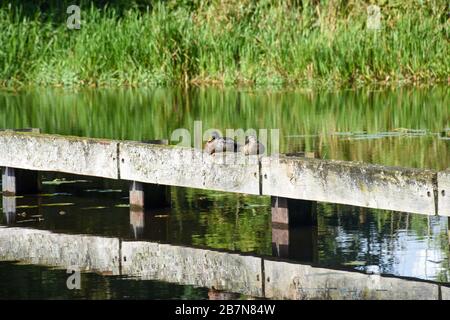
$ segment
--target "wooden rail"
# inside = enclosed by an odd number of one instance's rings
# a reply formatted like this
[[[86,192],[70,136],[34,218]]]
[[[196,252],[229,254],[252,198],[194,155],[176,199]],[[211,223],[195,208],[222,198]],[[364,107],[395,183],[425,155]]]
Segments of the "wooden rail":
[[[195,149],[135,142],[31,133],[13,132],[0,132],[0,167],[4,167],[42,171],[53,171],[74,174],[135,181],[146,183],[233,192],[345,204],[372,208],[433,215],[450,216],[450,171],[438,172],[431,170],[390,167],[353,162],[313,159],[298,157],[276,156],[270,157],[244,156],[238,153],[219,154],[212,156]]]

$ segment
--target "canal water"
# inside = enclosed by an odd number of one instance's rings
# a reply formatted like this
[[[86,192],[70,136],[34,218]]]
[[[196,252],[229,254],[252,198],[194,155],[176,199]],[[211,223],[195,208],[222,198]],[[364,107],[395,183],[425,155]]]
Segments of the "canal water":
[[[313,152],[317,158],[348,160],[387,165],[444,170],[450,167],[450,97],[447,86],[430,89],[369,90],[330,92],[209,89],[83,90],[79,91],[51,90],[29,90],[21,92],[0,92],[0,128],[38,127],[45,133],[134,140],[169,139],[174,130],[184,128],[193,133],[195,121],[201,121],[203,129],[280,129],[280,151],[284,153]],[[144,231],[138,235],[130,225],[130,209],[128,205],[128,185],[123,182],[50,173],[42,173],[43,189],[41,194],[18,197],[15,217],[2,215],[0,224],[51,230],[56,232],[101,235],[132,239],[136,238],[173,244],[222,249],[268,256],[272,255],[271,211],[269,198],[182,188],[170,188],[172,208],[153,211],[147,215]],[[319,203],[317,207],[318,229],[313,231],[314,260],[305,262],[326,267],[410,277],[446,283],[450,282],[449,242],[447,218]],[[83,279],[83,290],[69,293],[65,285],[66,271],[3,261],[0,265],[0,299],[11,298],[209,298],[206,289],[161,282],[88,274]],[[302,252],[302,242],[293,248]]]

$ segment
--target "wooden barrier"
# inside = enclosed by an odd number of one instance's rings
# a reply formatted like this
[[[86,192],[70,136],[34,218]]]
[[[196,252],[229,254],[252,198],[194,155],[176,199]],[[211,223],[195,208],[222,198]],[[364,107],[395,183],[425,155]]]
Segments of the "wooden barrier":
[[[89,176],[100,177],[163,185],[272,196],[302,200],[318,201],[381,209],[432,215],[437,214],[450,216],[449,185],[449,171],[437,173],[433,170],[390,167],[360,163],[284,156],[270,157],[245,156],[239,153],[227,153],[211,155],[195,149],[134,142],[61,136],[30,133],[5,132],[0,132],[0,167],[16,168],[40,171],[52,171]]]
[[[210,155],[198,150],[180,147],[155,145],[133,142],[121,142],[119,147],[120,157],[120,178],[148,183],[185,187],[252,194],[259,194],[259,165],[256,157],[247,157],[239,153],[226,153],[214,155]]]
[[[436,213],[435,198],[434,192],[437,187],[436,182],[436,173],[430,170],[389,167],[351,162],[285,157],[267,157],[262,159],[262,194],[288,198],[336,203],[365,207],[433,215]]]
[[[0,132],[0,167],[5,167],[25,169],[30,170],[62,172],[81,175],[92,176],[115,179],[118,179],[118,167],[117,154],[118,142],[111,140],[93,139],[54,135],[27,133],[7,132]]]

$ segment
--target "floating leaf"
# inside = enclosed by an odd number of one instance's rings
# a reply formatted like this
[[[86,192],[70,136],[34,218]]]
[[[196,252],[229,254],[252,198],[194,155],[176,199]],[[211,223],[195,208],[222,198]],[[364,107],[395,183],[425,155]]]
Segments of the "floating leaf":
[[[72,206],[76,204],[73,203],[53,203],[49,204],[43,204],[40,206],[47,207],[62,206]]]
[[[128,204],[119,204],[114,206],[117,208],[128,208],[131,206]]]
[[[48,181],[43,181],[42,184],[47,185],[59,185],[66,184],[83,183],[88,183],[92,181],[86,180],[66,180],[54,179],[56,180]]]
[[[118,189],[87,189],[89,190],[85,190],[85,192],[94,192],[105,193],[109,193],[122,192],[122,190]]]

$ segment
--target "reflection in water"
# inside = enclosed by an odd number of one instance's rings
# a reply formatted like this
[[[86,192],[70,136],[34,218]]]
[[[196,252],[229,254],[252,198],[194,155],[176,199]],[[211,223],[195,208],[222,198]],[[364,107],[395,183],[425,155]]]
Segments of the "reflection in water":
[[[276,257],[287,258],[292,260],[317,264],[318,262],[318,250],[317,243],[318,239],[317,216],[317,203],[309,201],[296,201],[289,199],[274,197],[272,200],[272,255]]]
[[[44,184],[43,193],[39,196],[16,197],[16,214],[3,215],[0,223],[18,225],[78,234],[94,234],[133,239],[142,239],[174,244],[200,246],[266,255],[274,255],[297,261],[311,262],[324,266],[340,267],[448,282],[450,273],[449,260],[448,226],[447,218],[427,216],[320,203],[309,209],[318,220],[317,228],[294,223],[288,228],[272,228],[270,198],[171,187],[172,208],[133,213],[127,205],[128,199],[128,185],[124,182],[92,178],[87,182],[52,184]],[[277,243],[277,232],[281,232],[279,244],[288,244],[285,252],[273,250],[273,243]],[[123,190],[120,192],[101,192],[95,195],[84,190]],[[56,175],[45,173],[44,179],[53,181]],[[101,211],[95,207],[105,207]]]
[[[16,197],[12,196],[3,196],[2,199],[2,205],[5,223],[8,225],[13,224],[16,222]]]
[[[281,152],[315,152],[321,158],[363,161],[388,165],[442,169],[450,168],[450,140],[446,139],[445,129],[450,127],[450,101],[447,86],[430,89],[401,89],[376,92],[367,90],[321,93],[256,90],[247,91],[208,89],[83,90],[75,92],[59,90],[29,91],[16,93],[0,92],[0,128],[17,128],[30,127],[41,128],[44,133],[67,134],[85,136],[137,140],[168,139],[176,128],[185,128],[194,133],[194,121],[201,120],[204,131],[208,128],[230,129],[280,129]]]
[[[131,209],[130,212],[130,225],[132,234],[136,240],[142,238],[143,234],[144,234],[145,218],[144,210],[137,210]]]
[[[169,138],[174,129],[185,128],[193,131],[194,120],[202,120],[204,129],[214,127],[223,130],[227,128],[281,129],[281,152],[313,152],[320,158],[364,161],[372,163],[443,170],[450,167],[450,152],[448,136],[450,125],[450,103],[447,87],[437,87],[433,89],[404,89],[380,92],[359,91],[320,93],[248,91],[206,89],[180,90],[176,89],[134,90],[84,90],[76,92],[54,90],[34,92],[0,93],[0,128],[39,127],[46,133],[138,140]],[[171,209],[152,210],[144,212],[129,210],[128,183],[88,177],[77,178],[45,173],[42,194],[15,198],[3,197],[1,224],[18,225],[78,234],[94,234],[131,239],[144,239],[175,244],[200,246],[278,256],[299,261],[306,261],[321,265],[392,274],[448,282],[450,273],[449,258],[448,222],[446,218],[433,217],[320,203],[314,208],[319,227],[292,224],[289,228],[272,225],[270,198],[171,187]],[[157,287],[164,298],[164,290],[174,291],[172,297],[178,296],[178,289]],[[16,265],[9,265],[10,270],[18,270]],[[206,290],[202,297],[208,297]]]
[[[319,215],[319,252],[321,264],[326,265],[333,265],[338,264],[369,272],[382,273],[429,279],[445,282],[449,282],[450,271],[449,264],[449,256],[448,219],[444,217],[418,215],[360,208],[354,208],[336,205],[321,205]]]
[[[215,250],[163,244],[147,241],[129,241],[116,238],[81,235],[59,234],[43,230],[16,228],[0,228],[0,239],[1,245],[0,260],[13,261],[19,260],[23,263],[54,266],[73,269],[92,271],[107,275],[133,276],[143,280],[153,280],[209,288],[208,297],[212,299],[228,299],[248,296],[278,299],[434,299],[449,299],[450,287],[440,286],[435,283],[413,281],[409,279],[404,279],[317,267],[258,256],[216,251]],[[217,292],[217,290],[229,291],[237,294]]]
[[[183,286],[174,284],[156,281],[147,281],[124,277],[114,276],[104,276],[93,273],[82,273],[81,278],[81,286],[80,290],[68,290],[66,284],[68,275],[66,270],[45,267],[41,266],[16,264],[12,262],[0,262],[0,299],[119,299],[208,299],[208,290],[203,288],[198,288],[187,285]]]

